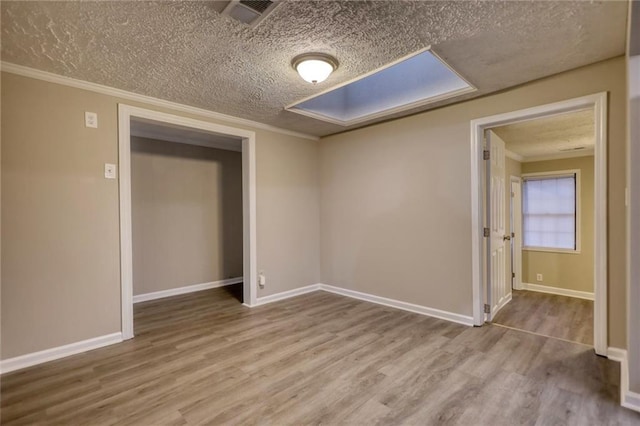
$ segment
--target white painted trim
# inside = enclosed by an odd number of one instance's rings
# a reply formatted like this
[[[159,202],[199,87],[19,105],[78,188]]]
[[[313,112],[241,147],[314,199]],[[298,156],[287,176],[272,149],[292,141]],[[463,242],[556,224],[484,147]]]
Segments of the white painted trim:
[[[522,290],[522,208],[522,179],[518,176],[511,175],[510,178],[511,192],[513,192],[513,186],[514,184],[518,185],[520,208],[516,209],[518,214],[514,214],[513,208],[514,204],[514,197],[512,197],[509,204],[510,208],[510,217],[511,231],[516,234],[511,241],[513,245],[512,262],[514,266],[515,280],[512,279],[513,289],[518,290]]]
[[[316,291],[324,291],[352,298],[398,309],[470,326],[474,325],[472,317],[378,296],[324,284],[314,284],[258,298],[251,303],[245,303],[244,305],[252,308],[287,299]],[[5,373],[95,349],[124,341],[121,332],[111,334],[90,339],[5,360],[0,361],[0,372]],[[136,296],[135,303],[139,302],[195,291],[241,282],[242,277],[232,279],[184,287],[161,292],[150,293]],[[167,295],[156,296],[161,293]]]
[[[132,118],[148,120],[242,138],[243,209],[243,276],[247,278],[244,282],[243,291],[243,298],[248,305],[254,305],[256,298],[255,284],[257,280],[257,234],[256,183],[255,132],[174,115],[118,103],[119,131],[120,197],[120,236],[121,288],[122,336],[125,340],[134,337],[133,320],[133,276],[132,253],[131,202],[131,170],[130,123]]]
[[[605,355],[608,344],[608,279],[607,275],[608,261],[608,237],[607,228],[608,214],[607,210],[608,206],[608,174],[607,157],[608,133],[607,92],[597,95],[598,99],[594,101],[595,131],[594,176],[594,205],[595,209],[594,222],[594,239],[595,243],[594,258],[594,345],[596,353]]]
[[[131,174],[130,121],[130,112],[127,107],[119,105],[118,114],[119,194],[120,240],[121,307],[121,324],[122,338],[126,340],[134,337],[133,316],[133,261],[132,238]]]
[[[245,304],[246,306],[253,307],[259,306],[317,291],[324,291],[352,298],[398,309],[445,320],[470,326],[473,326],[473,318],[468,316],[405,302],[334,286],[323,284],[314,284],[303,287],[263,297],[257,299],[256,303],[252,305]]]
[[[319,284],[310,285],[270,295],[261,297],[256,299],[255,303],[251,304],[246,303],[243,305],[250,307],[255,307],[283,300],[305,294],[321,290],[321,285]]]
[[[143,129],[145,130],[136,129],[135,126],[131,131],[131,136],[140,137],[142,138],[159,140],[176,143],[200,146],[209,148],[240,152],[242,151],[241,141],[239,140],[221,141],[216,139],[212,139],[205,141],[196,140],[187,136],[168,135],[159,130],[153,129],[155,130]]]
[[[334,86],[328,88],[318,93],[311,95],[286,106],[285,110],[323,121],[343,126],[350,126],[401,112],[440,101],[463,95],[477,90],[477,88],[464,77],[454,69],[429,46],[413,52],[383,66]],[[427,51],[428,51],[452,72],[455,74],[469,86],[467,87],[425,99],[418,100],[407,104],[401,105],[347,120],[343,120],[298,108],[298,105],[312,99],[316,98],[343,87],[363,79]]]
[[[588,300],[594,301],[594,293],[590,292],[580,291],[555,287],[536,284],[522,282],[522,289],[525,290],[558,295],[571,297]]]
[[[640,394],[631,391],[627,389],[621,396],[621,405],[626,408],[639,412],[640,412]],[[627,364],[627,371],[628,369],[628,362]]]
[[[542,252],[562,254],[577,255],[581,254],[581,251],[579,250],[555,248],[537,247],[531,246],[533,247],[522,247],[522,251]]]
[[[80,89],[115,97],[125,100],[140,102],[158,107],[171,109],[172,110],[196,115],[205,118],[223,121],[237,125],[241,125],[287,135],[313,140],[319,140],[319,137],[300,132],[293,131],[250,120],[224,114],[200,108],[135,93],[99,84],[63,76],[15,64],[9,62],[1,61],[1,71],[22,76]]]
[[[211,282],[197,284],[175,288],[143,294],[135,295],[133,297],[133,304],[137,303],[159,299],[179,295],[191,293],[236,284],[244,282],[242,277],[238,277],[236,278],[228,279]]]
[[[547,117],[569,112],[591,109],[594,111],[595,131],[594,173],[595,177],[594,196],[595,213],[594,218],[595,225],[594,282],[594,347],[597,354],[602,355],[607,351],[607,291],[608,287],[607,276],[607,140],[607,92],[600,93],[516,111],[475,119],[470,122],[471,176],[471,201],[473,316],[476,325],[482,325],[484,297],[482,290],[483,258],[482,253],[483,205],[481,184],[483,179],[482,143],[484,129]]]
[[[620,362],[620,370],[621,374],[620,381],[620,403],[623,407],[640,412],[640,394],[633,392],[629,390],[629,364],[627,351],[619,348],[609,347],[608,350],[608,358],[613,361]]]
[[[321,290],[353,298],[406,311],[449,321],[469,326],[473,326],[474,322],[472,317],[437,309],[414,304],[406,302],[351,290],[324,284],[321,284]]]
[[[347,127],[403,112],[409,110],[459,96],[476,91],[477,89],[473,87],[469,87],[449,92],[436,96],[383,110],[348,120],[342,120],[322,114],[310,111],[294,106],[287,108],[288,111],[313,118],[319,120]],[[298,104],[304,102],[300,101]],[[316,97],[321,95],[316,95]]]
[[[640,55],[628,56],[627,65],[627,132],[627,183],[626,242],[627,246],[626,261],[627,266],[626,295],[627,323],[627,341],[630,388],[637,392],[640,391],[640,306],[638,302],[640,298],[640,253],[640,123],[637,118],[640,113]],[[634,7],[640,6],[640,4],[634,3]],[[634,21],[635,26],[640,23]],[[636,406],[640,407],[640,402]],[[631,22],[631,18],[627,21]]]
[[[483,275],[485,270],[482,260],[484,241],[483,233],[484,227],[484,206],[483,187],[484,167],[483,163],[484,139],[484,127],[480,128],[472,120],[471,125],[470,149],[471,199],[471,221],[472,277],[472,305],[474,324],[476,326],[481,326],[485,323],[484,302],[484,279]]]
[[[612,347],[608,347],[607,352],[607,358],[613,361],[620,362],[622,363],[627,357],[627,351],[624,349]]]
[[[0,361],[0,372],[2,374],[62,358],[122,342],[122,334],[119,332],[101,336],[45,350],[31,353]]]

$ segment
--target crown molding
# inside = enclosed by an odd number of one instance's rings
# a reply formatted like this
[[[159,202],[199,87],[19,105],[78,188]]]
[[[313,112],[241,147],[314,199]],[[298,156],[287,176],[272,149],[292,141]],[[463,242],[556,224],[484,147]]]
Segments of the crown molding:
[[[2,61],[0,64],[1,71],[22,76],[90,91],[123,99],[141,102],[146,104],[191,114],[207,118],[269,131],[286,135],[298,137],[316,141],[320,139],[319,137],[304,133],[285,129],[254,121],[212,111],[135,93],[95,83],[63,76],[56,74],[8,62]]]

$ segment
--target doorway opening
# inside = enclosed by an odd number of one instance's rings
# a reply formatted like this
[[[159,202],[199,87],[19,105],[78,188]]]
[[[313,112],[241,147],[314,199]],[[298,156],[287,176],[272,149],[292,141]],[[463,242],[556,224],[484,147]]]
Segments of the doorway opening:
[[[133,303],[210,288],[235,284],[242,289],[229,288],[232,293],[241,292],[237,295],[247,307],[256,303],[255,287],[250,284],[256,282],[256,206],[255,179],[255,136],[254,132],[120,104],[119,111],[120,214],[122,330],[123,339],[134,337],[133,319]],[[191,201],[182,206],[169,200],[170,209],[155,223],[145,223],[145,209],[154,208],[143,199],[132,200],[132,157],[135,164],[135,186],[138,190],[136,196],[157,198],[168,197],[184,198],[191,192],[192,198],[213,197],[226,202],[225,211],[220,211],[221,205],[201,204],[193,208]],[[146,243],[137,240],[135,244],[163,246],[166,253],[157,254],[154,261],[144,266],[144,247],[133,247],[135,213],[136,236],[152,235],[167,231],[166,222],[177,217],[187,222],[187,229],[177,230],[176,240],[185,246],[178,251],[165,241],[161,244],[147,239]],[[177,269],[170,268],[163,272],[153,268],[166,262],[172,263],[188,275],[200,268],[200,276],[216,276],[214,281],[171,285],[171,278],[164,275]],[[228,249],[225,258],[212,259],[211,253],[200,253],[190,258],[188,250],[198,251],[197,245],[202,244],[200,232],[209,234],[217,239],[212,250]],[[196,156],[215,157],[216,164],[185,164]],[[134,298],[134,253],[138,261],[136,296]],[[213,213],[228,217],[224,224],[210,219]],[[197,262],[196,268],[190,268],[185,262]],[[169,159],[171,153],[176,157],[172,163]],[[208,188],[204,179],[212,179]],[[199,188],[188,187],[186,181]],[[218,265],[208,264],[213,259]],[[224,194],[225,189],[234,192]],[[164,257],[160,263],[157,256]],[[186,179],[175,179],[179,175]],[[241,235],[241,242],[236,239]]]
[[[591,326],[574,331],[580,336],[579,342],[593,345],[597,354],[606,356],[607,350],[606,203],[606,93],[584,97],[472,121],[472,182],[474,286],[474,324],[478,325],[496,320],[500,323],[514,311],[523,323],[520,329],[575,341],[572,335],[553,335],[554,324],[544,324],[544,318],[530,318],[533,312],[525,313],[522,306],[535,305],[540,312],[554,312],[560,315],[578,315]],[[556,129],[565,126],[569,133],[588,132],[588,138],[571,142]],[[578,129],[580,120],[588,122],[587,129]],[[526,139],[528,144],[517,138],[517,132]],[[555,303],[554,307],[542,306],[545,302]],[[544,143],[545,138],[556,141]],[[537,127],[538,134],[530,133]]]
[[[594,122],[592,109],[586,109],[492,128],[485,130],[488,141],[504,149],[504,167],[500,171],[506,184],[506,190],[497,196],[505,198],[505,232],[501,235],[506,259],[502,277],[505,284],[494,289],[505,303],[492,305],[490,320],[495,324],[587,345],[593,346],[593,292],[594,168]],[[494,252],[498,244],[493,243],[492,248]]]

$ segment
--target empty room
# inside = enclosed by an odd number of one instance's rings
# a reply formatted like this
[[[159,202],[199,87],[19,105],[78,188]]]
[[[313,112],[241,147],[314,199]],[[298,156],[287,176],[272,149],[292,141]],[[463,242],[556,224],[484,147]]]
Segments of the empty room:
[[[1,2],[0,281],[0,423],[5,424],[123,425],[258,424],[510,425],[515,424],[640,425],[640,246],[640,3],[635,1],[227,1]]]
[[[594,204],[595,123],[593,109],[584,109],[498,127],[489,130],[490,143],[500,145],[505,165],[499,164],[499,173],[504,178],[504,199],[499,201],[503,208],[504,225],[497,236],[496,247],[504,247],[503,271],[505,280],[491,280],[495,291],[491,320],[496,324],[594,346],[594,292],[595,212]]]

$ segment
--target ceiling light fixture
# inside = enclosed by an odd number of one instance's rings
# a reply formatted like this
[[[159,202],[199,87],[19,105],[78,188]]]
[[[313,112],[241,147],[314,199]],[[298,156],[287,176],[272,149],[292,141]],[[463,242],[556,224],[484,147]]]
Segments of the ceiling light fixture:
[[[338,61],[333,57],[327,54],[321,53],[307,53],[296,56],[292,61],[292,65],[303,79],[308,82],[314,84],[319,83],[327,79],[332,72],[338,67]]]

